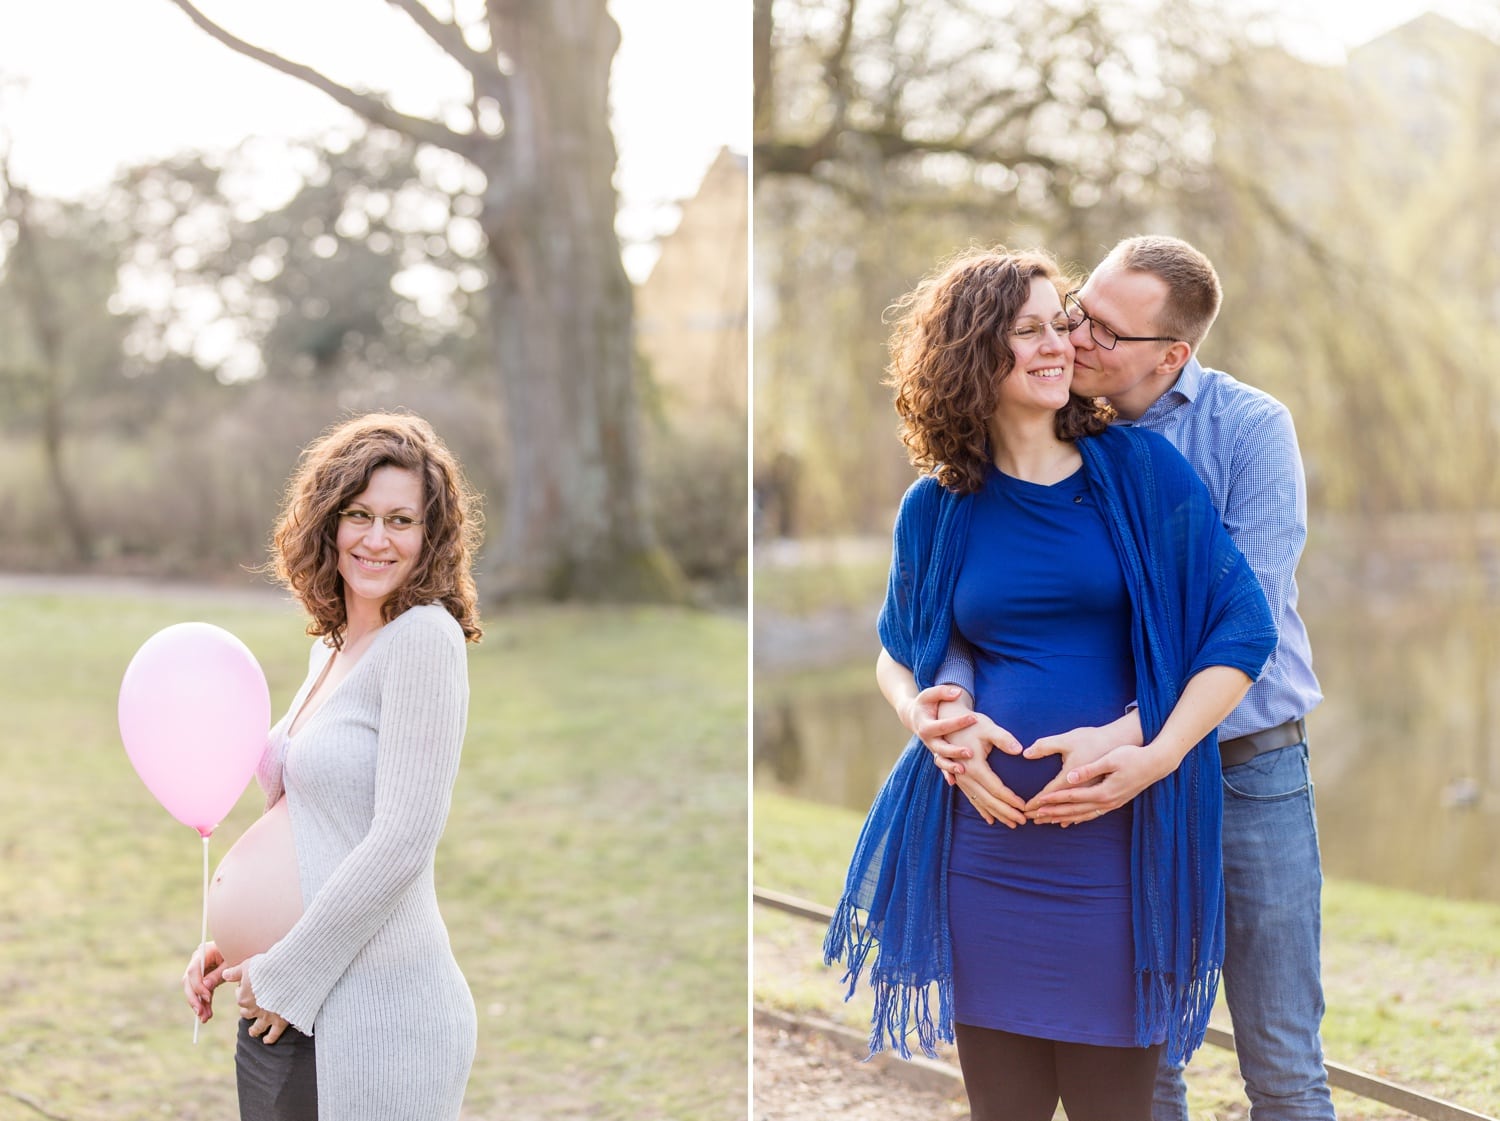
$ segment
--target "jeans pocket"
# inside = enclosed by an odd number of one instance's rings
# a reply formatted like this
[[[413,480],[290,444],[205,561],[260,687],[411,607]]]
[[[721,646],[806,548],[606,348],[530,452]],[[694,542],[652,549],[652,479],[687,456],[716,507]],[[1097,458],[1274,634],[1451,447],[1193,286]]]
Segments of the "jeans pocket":
[[[1310,776],[1305,742],[1261,754],[1245,763],[1223,770],[1223,783],[1225,796],[1251,801],[1265,802],[1286,800],[1301,796],[1310,796]]]

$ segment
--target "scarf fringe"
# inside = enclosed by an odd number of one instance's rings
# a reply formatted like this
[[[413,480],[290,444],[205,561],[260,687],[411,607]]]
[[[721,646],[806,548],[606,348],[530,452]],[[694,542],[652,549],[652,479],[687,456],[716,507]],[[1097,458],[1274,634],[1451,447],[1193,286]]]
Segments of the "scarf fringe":
[[[1166,1061],[1172,1065],[1185,1064],[1203,1043],[1215,1001],[1220,975],[1218,964],[1209,964],[1180,992],[1167,974],[1149,970],[1136,970],[1136,1043],[1143,1048],[1165,1039]]]
[[[912,1059],[912,1053],[907,1040],[914,1030],[920,1051],[929,1059],[937,1059],[936,1045],[939,1041],[952,1044],[954,1040],[952,1012],[953,982],[950,973],[932,982],[920,985],[871,979],[875,1002],[867,1061],[884,1048],[887,1041],[903,1059]],[[938,991],[938,1017],[932,1015],[931,996],[934,985]]]
[[[871,966],[870,987],[875,998],[866,1062],[889,1046],[904,1059],[913,1058],[908,1039],[914,1033],[921,1052],[929,1058],[938,1058],[936,1048],[938,1042],[953,1043],[953,980],[949,972],[932,981],[921,983],[878,977],[878,963]],[[852,999],[857,989],[858,980],[872,951],[878,955],[878,938],[868,922],[861,922],[859,909],[849,897],[842,898],[828,929],[823,945],[825,965],[843,961],[847,968],[840,982],[847,984],[844,1000]],[[937,1016],[932,1015],[932,988],[936,987],[938,996]]]
[[[844,999],[849,1000],[853,996],[867,957],[877,944],[869,924],[860,922],[860,910],[847,895],[841,899],[827,930],[823,945],[824,965],[831,965],[843,961],[847,968],[840,981],[848,986]]]

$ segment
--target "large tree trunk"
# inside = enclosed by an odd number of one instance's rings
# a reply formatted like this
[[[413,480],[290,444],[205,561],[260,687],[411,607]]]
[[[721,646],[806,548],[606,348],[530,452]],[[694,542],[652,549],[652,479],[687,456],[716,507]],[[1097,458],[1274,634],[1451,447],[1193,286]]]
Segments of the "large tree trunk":
[[[601,0],[555,0],[548,4],[490,2],[491,17],[513,62],[515,97],[491,168],[482,217],[493,271],[489,309],[511,442],[511,474],[499,549],[486,568],[484,584],[490,593],[615,600],[683,598],[683,577],[656,540],[647,511],[639,430],[632,325],[632,287],[624,272],[614,225],[616,152],[608,121],[607,84],[620,33]]]
[[[374,124],[455,151],[484,171],[488,179],[480,221],[488,238],[491,269],[490,311],[500,389],[508,419],[510,478],[498,550],[488,551],[479,583],[488,595],[625,600],[684,601],[688,590],[679,569],[657,541],[647,513],[634,375],[632,296],[613,226],[615,150],[608,118],[607,80],[620,33],[602,0],[486,0],[490,47],[476,50],[456,21],[438,16],[421,0],[388,0],[473,75],[476,128],[460,133],[437,121],[403,114],[378,97],[342,86],[317,71],[241,40],[203,15],[191,0],[170,0],[208,34],[232,49],[320,89]],[[484,102],[499,108],[504,127],[498,138],[477,125]]]

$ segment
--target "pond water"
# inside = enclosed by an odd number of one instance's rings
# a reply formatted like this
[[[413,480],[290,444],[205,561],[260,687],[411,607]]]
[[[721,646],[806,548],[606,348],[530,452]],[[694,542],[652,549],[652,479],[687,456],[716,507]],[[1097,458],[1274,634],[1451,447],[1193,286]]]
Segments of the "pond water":
[[[1366,551],[1357,569],[1340,569],[1329,557],[1311,582],[1321,593],[1311,597],[1304,578],[1303,607],[1326,700],[1309,717],[1309,741],[1325,871],[1332,875],[1432,894],[1500,902],[1500,601],[1485,575],[1489,566],[1469,572],[1422,563],[1415,568]],[[874,686],[872,634],[854,672],[845,664],[756,679],[754,740],[754,784],[800,797],[864,811],[904,743],[904,732]],[[1354,588],[1384,587],[1380,593]]]

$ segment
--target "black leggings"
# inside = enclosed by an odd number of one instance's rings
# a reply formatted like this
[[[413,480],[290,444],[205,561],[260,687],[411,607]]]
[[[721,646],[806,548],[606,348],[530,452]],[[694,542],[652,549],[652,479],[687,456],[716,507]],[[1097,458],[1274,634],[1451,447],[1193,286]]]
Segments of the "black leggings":
[[[317,1121],[318,1111],[314,1039],[288,1025],[276,1043],[268,1045],[248,1034],[252,1020],[240,1018],[236,1050],[236,1077],[241,1121]]]
[[[1150,1121],[1156,1070],[1162,1047],[1114,1047],[1054,1041],[957,1023],[956,1034],[959,1057],[973,1121],[1050,1121],[1060,1099],[1070,1121]]]

